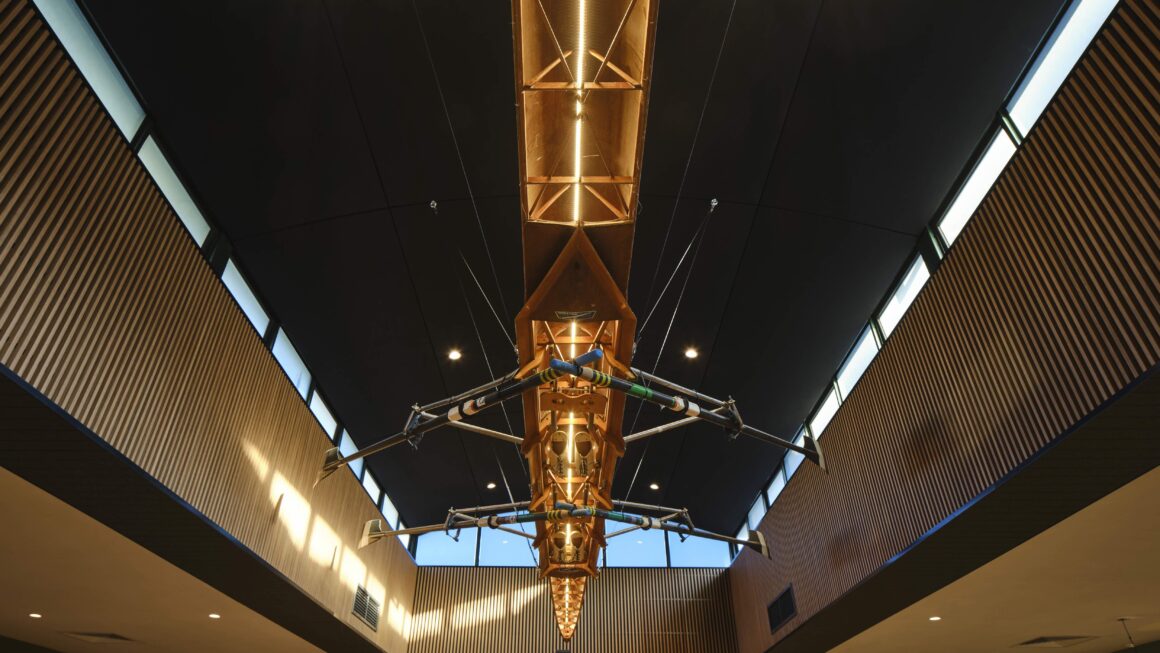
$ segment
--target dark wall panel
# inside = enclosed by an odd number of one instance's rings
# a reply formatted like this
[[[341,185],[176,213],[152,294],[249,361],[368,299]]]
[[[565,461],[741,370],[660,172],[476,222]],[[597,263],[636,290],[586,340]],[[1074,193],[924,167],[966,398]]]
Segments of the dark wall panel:
[[[540,653],[567,650],[577,653],[732,653],[736,648],[727,574],[725,569],[606,569],[589,584],[577,630],[569,648],[558,635],[546,581],[539,579],[536,569],[425,567],[419,569],[411,639],[410,653],[442,653],[450,650],[471,653]]]
[[[1160,17],[1152,0],[1124,0],[989,194],[946,259],[829,426],[823,439],[831,474],[803,465],[760,525],[775,552],[772,563],[746,551],[731,568],[731,576],[741,652],[764,651],[883,566],[928,531],[1150,369],[1160,360],[1160,164],[1157,70]],[[799,613],[774,635],[770,633],[765,612],[769,602],[793,582]]]
[[[213,274],[182,225],[37,12],[26,0],[0,0],[0,362],[260,556],[356,631],[390,651],[404,651],[406,620],[413,594],[415,566],[396,540],[356,551],[362,524],[378,513],[352,475],[344,471],[311,489],[328,439],[219,280]],[[366,584],[388,611],[378,632],[370,631],[349,613],[355,584]]]

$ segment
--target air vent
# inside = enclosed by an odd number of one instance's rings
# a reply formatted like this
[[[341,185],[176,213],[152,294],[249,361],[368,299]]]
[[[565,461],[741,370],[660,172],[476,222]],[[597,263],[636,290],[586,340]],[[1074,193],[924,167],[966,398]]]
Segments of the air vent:
[[[380,606],[378,602],[370,596],[364,587],[359,586],[356,592],[352,612],[361,620],[372,629],[377,631],[380,613]]]
[[[796,605],[793,592],[792,585],[789,585],[768,607],[768,616],[771,633],[776,631],[794,616],[796,615]]]
[[[1020,647],[1047,648],[1064,648],[1088,642],[1098,638],[1094,636],[1042,636],[1021,643],[1016,646]]]
[[[64,632],[63,634],[72,638],[88,642],[97,643],[122,643],[135,641],[123,636],[113,633],[81,632]]]

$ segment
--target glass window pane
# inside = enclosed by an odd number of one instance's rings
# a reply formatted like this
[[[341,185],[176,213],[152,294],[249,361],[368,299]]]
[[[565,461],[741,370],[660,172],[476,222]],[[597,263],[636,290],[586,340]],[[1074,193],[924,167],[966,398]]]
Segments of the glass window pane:
[[[893,331],[930,276],[929,272],[921,257],[915,259],[878,317],[878,322],[884,336],[888,337]]]
[[[400,523],[399,513],[397,509],[386,493],[383,494],[381,512],[387,524],[394,528],[396,524]],[[400,525],[398,528],[402,528]]]
[[[810,422],[810,432],[815,438],[820,439],[822,434],[837,411],[840,405],[840,401],[835,390],[831,388]]]
[[[410,547],[411,534],[400,534],[398,537],[405,549]],[[401,519],[398,523],[398,530],[403,530],[407,527]]]
[[[667,567],[664,532],[656,529],[644,530],[636,530],[610,539],[606,548],[606,565],[610,567]]]
[[[1019,130],[1025,134],[1029,131],[1116,5],[1118,0],[1079,0],[1074,2],[1009,104],[1008,112]]]
[[[767,503],[772,506],[786,485],[786,480],[783,469],[779,467],[770,484],[766,489],[765,493]]]
[[[302,397],[305,398],[310,386],[310,376],[301,358],[283,330],[279,328],[272,349],[272,353]]]
[[[736,539],[742,540],[746,540],[749,534],[749,530],[747,525],[742,525],[742,526],[736,535]]]
[[[181,221],[199,246],[203,244],[210,231],[209,225],[193,201],[186,188],[180,180],[150,135],[144,142],[138,156]]]
[[[269,323],[268,315],[262,307],[253,293],[251,288],[231,259],[227,263],[222,275],[222,281],[237,302],[243,312],[260,335],[264,334]]]
[[[130,88],[74,0],[35,0],[36,5],[108,112],[124,136],[131,140],[142,123],[145,114]]]
[[[418,539],[416,551],[416,563],[420,565],[439,566],[475,566],[478,531],[477,527],[461,530],[458,543],[448,535],[441,531],[421,535]]]
[[[479,566],[487,566],[528,567],[537,565],[537,557],[529,546],[530,541],[526,538],[498,529],[480,528]],[[535,528],[533,524],[524,523],[508,525],[508,527],[535,536]]]
[[[349,456],[357,451],[357,446],[348,432],[344,429],[340,438],[338,447],[340,452],[343,456]],[[360,476],[364,463],[364,459],[359,459],[351,462],[347,466],[356,477]]]
[[[375,504],[378,505],[381,495],[381,491],[380,487],[372,475],[369,471],[363,476],[362,485]]]
[[[783,462],[783,466],[787,481],[792,477],[804,459],[804,455],[798,452],[792,451],[787,451]],[[805,438],[804,428],[793,440],[793,444],[800,446],[804,446]]]
[[[766,509],[763,498],[759,495],[749,511],[747,517],[747,524],[750,529],[756,529],[765,515]]]
[[[867,327],[858,340],[839,371],[837,377],[837,383],[843,397],[848,397],[855,385],[878,352],[878,347],[871,329]]]
[[[319,394],[320,393],[314,392],[311,398],[309,406],[310,409],[329,438],[333,438],[337,429],[337,423],[331,411]]]
[[[948,245],[953,243],[974,213],[1016,150],[1014,143],[1002,130],[998,130],[939,223],[939,229]]]
[[[729,543],[698,537],[687,537],[683,543],[677,534],[669,532],[668,537],[670,562],[672,567],[728,567],[731,560]]]
[[[346,429],[342,429],[342,435],[339,439],[339,453],[346,457],[358,450],[358,446],[350,435]],[[354,473],[356,478],[362,471],[363,458],[358,458],[357,460],[353,460],[347,465],[347,469]]]

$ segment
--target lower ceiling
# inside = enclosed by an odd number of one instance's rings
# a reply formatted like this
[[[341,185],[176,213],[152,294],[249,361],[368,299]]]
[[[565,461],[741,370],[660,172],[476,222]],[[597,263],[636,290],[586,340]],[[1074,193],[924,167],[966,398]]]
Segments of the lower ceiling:
[[[1160,517],[1155,498],[1160,495],[1160,469],[1155,469],[987,564],[832,649],[836,653],[885,653],[899,651],[933,651],[975,653],[982,651],[1039,650],[1017,645],[1043,637],[1077,637],[1065,648],[1076,653],[1107,653],[1130,648],[1129,634],[1137,645],[1160,641]]]
[[[296,344],[329,402],[361,445],[398,430],[412,402],[426,402],[478,384],[515,366],[511,349],[458,259],[463,252],[508,330],[523,298],[510,3],[499,0],[285,0],[261,2],[81,0],[145,102],[157,132],[208,214],[230,237],[241,266]],[[1060,8],[1064,0],[885,0],[681,0],[660,8],[629,303],[643,319],[715,197],[719,200],[676,312],[682,272],[642,333],[635,363],[686,385],[737,398],[748,423],[789,436],[801,423],[913,248]],[[696,428],[630,446],[613,492],[621,498],[688,507],[701,527],[733,531],[782,455],[779,450]],[[427,436],[420,451],[396,448],[369,461],[409,524],[441,521],[448,506],[500,502],[506,477],[516,498],[527,497],[527,478],[515,448],[454,431]],[[643,410],[637,426],[656,424],[659,414]],[[455,364],[445,357],[454,346],[465,353]],[[482,423],[505,429],[501,413]],[[682,353],[692,345],[702,354],[690,362]]]
[[[85,653],[95,650],[129,650],[142,653],[245,653],[261,650],[309,653],[321,650],[225,595],[144,548],[7,470],[0,469],[0,515],[4,515],[4,535],[0,540],[0,588],[0,650],[19,646],[5,637],[64,653]],[[68,633],[114,634],[132,641],[85,641]],[[219,614],[220,619],[210,619],[209,613]]]

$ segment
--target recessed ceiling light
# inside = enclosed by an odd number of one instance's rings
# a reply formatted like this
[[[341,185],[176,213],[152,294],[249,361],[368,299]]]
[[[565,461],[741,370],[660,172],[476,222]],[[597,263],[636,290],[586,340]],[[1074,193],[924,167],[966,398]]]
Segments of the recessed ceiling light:
[[[690,347],[685,350],[684,354],[686,358],[690,359],[694,359],[698,357],[699,353],[696,348]]]
[[[211,613],[207,616],[211,619],[220,619],[221,615],[217,613]]]
[[[492,482],[490,482],[486,484],[487,489],[492,490],[496,488],[496,483]]]
[[[931,616],[930,618],[929,616],[929,621],[941,621],[942,618],[939,616]]]
[[[656,482],[649,484],[649,488],[654,491],[659,490],[659,486]]]
[[[457,349],[451,349],[448,354],[448,358],[453,361],[458,360],[462,358],[462,353]]]
[[[28,617],[35,619],[39,619],[43,616],[39,613],[29,613]]]

